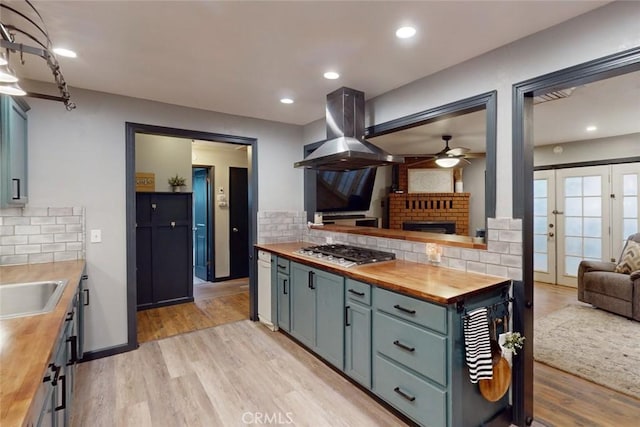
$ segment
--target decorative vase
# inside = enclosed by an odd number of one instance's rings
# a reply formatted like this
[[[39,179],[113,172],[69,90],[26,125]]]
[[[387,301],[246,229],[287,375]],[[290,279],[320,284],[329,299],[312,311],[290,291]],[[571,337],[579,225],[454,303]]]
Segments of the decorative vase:
[[[182,190],[181,191],[182,187],[180,186],[173,186],[172,189],[173,187],[173,192],[181,192]]]

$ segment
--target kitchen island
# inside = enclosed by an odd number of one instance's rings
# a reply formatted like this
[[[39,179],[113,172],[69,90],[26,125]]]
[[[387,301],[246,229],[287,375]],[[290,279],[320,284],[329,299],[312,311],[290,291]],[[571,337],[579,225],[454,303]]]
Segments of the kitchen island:
[[[5,266],[0,267],[0,286],[5,284],[47,281],[67,280],[67,284],[56,306],[48,313],[11,318],[0,320],[0,425],[4,427],[25,426],[35,425],[47,397],[43,386],[43,378],[48,374],[50,361],[55,358],[56,345],[65,325],[69,310],[77,294],[85,266],[84,260],[40,264]]]
[[[477,426],[495,419],[509,406],[506,394],[493,403],[482,397],[477,385],[470,382],[465,356],[463,322],[467,312],[480,307],[489,307],[502,314],[509,308],[510,279],[399,260],[384,261],[346,267],[330,260],[298,252],[300,248],[313,245],[297,242],[277,244],[260,244],[255,247],[272,253],[272,317],[276,327],[411,420],[421,425],[436,426]]]

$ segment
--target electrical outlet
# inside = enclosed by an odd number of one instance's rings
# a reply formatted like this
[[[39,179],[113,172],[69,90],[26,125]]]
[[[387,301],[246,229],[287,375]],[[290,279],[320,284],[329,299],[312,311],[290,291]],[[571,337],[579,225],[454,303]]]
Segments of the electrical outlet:
[[[102,241],[101,234],[101,230],[99,229],[92,229],[90,232],[90,239],[91,243],[99,243]]]
[[[328,236],[326,238],[326,243],[329,244],[333,244],[333,238]]]

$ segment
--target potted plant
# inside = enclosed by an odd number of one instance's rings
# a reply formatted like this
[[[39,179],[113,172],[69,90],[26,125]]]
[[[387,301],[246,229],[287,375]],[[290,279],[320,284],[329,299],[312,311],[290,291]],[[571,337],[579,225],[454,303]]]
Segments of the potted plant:
[[[174,176],[169,178],[168,181],[169,185],[173,188],[173,192],[181,192],[183,186],[184,187],[186,183],[186,182],[185,178],[181,177],[177,174]]]

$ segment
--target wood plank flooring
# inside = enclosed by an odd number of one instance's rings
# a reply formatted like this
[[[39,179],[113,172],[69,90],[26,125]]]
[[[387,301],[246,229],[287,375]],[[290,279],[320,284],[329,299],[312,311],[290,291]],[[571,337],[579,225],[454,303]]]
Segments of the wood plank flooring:
[[[138,330],[138,342],[142,343],[175,335],[220,325],[249,318],[249,305],[248,278],[220,282],[204,282],[194,287],[194,302],[175,305],[145,310],[137,312]]]
[[[550,426],[626,427],[637,426],[640,418],[640,400],[631,397],[540,363],[534,362],[534,418]],[[534,317],[542,317],[569,304],[583,304],[577,301],[577,289],[535,282],[534,291]]]
[[[261,424],[257,416],[278,417],[286,423],[291,416],[293,425],[330,426],[404,425],[401,421],[368,396],[282,334],[270,332],[260,324],[244,320],[144,344],[136,351],[81,364],[78,369],[78,380],[73,413],[73,426],[199,426],[217,426]],[[534,413],[536,420],[550,426],[629,427],[637,425],[640,418],[640,400],[633,398],[536,362],[534,366]],[[576,289],[535,283],[535,317],[544,316],[569,304],[577,304]],[[216,300],[223,306],[224,299],[241,296],[222,287],[220,298],[203,298],[211,304]],[[203,294],[215,295],[216,290],[204,288]]]
[[[362,391],[282,334],[272,332],[259,323],[246,320],[142,344],[138,350],[85,363],[79,365],[72,415],[72,426],[134,426],[138,427],[189,426],[228,426],[289,424],[299,426],[396,426],[405,424]]]

